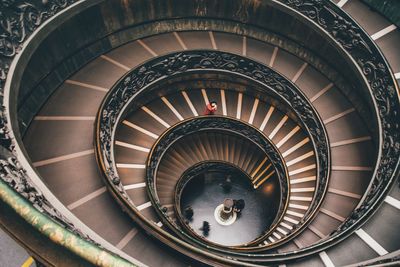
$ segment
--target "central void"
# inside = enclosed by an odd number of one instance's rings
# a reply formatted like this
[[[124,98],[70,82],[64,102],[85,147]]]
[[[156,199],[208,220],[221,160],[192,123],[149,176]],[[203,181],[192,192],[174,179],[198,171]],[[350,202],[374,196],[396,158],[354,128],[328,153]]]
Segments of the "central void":
[[[212,167],[193,176],[183,189],[181,195],[181,214],[185,215],[185,211],[190,206],[193,210],[193,216],[190,220],[186,219],[186,223],[194,233],[214,243],[225,246],[236,246],[243,245],[259,237],[269,229],[277,214],[280,201],[280,191],[279,182],[276,176],[273,176],[255,190],[248,176],[240,170],[236,168],[229,168],[229,171],[221,170]],[[243,199],[245,203],[245,207],[240,213],[234,214],[235,218],[233,223],[222,225],[215,216],[216,209],[222,205],[225,199],[232,199],[236,200]],[[202,230],[204,221],[208,222],[210,226],[209,232]]]

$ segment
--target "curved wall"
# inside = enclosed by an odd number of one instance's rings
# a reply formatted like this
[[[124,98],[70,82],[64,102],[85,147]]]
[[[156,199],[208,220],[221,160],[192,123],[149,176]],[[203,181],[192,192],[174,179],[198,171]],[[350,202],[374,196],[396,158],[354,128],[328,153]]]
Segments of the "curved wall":
[[[26,49],[20,54],[19,63],[14,70],[11,82],[11,104],[10,109],[14,130],[16,130],[15,123],[17,117],[14,106],[16,102],[19,88],[21,88],[19,100],[20,112],[24,127],[29,124],[30,119],[34,116],[41,105],[58,85],[63,80],[91,59],[125,42],[148,35],[175,30],[183,30],[198,27],[198,29],[233,32],[259,38],[284,47],[291,52],[308,59],[312,63],[324,71],[324,65],[316,58],[304,53],[306,51],[290,45],[291,39],[304,46],[314,50],[318,57],[324,58],[330,65],[340,67],[342,72],[349,78],[354,78],[355,84],[353,88],[359,89],[362,96],[366,98],[369,104],[370,98],[366,86],[358,68],[353,65],[344,50],[334,47],[335,43],[328,40],[324,41],[323,37],[315,31],[310,31],[306,25],[274,8],[268,6],[264,2],[242,1],[198,1],[194,2],[178,1],[131,1],[128,6],[126,1],[112,1],[104,2],[97,6],[90,7],[84,6],[84,11],[74,10],[79,14],[70,19],[61,17],[56,17],[61,26],[56,22],[48,33],[39,32],[31,39]],[[256,27],[263,27],[267,30],[279,32],[290,38],[285,41],[279,40],[272,34],[268,34]],[[53,39],[53,45],[46,48],[45,42]],[[334,75],[328,71],[327,75],[333,80]],[[282,21],[282,24],[274,24],[273,21]],[[280,5],[272,2],[275,8]],[[154,23],[144,25],[145,21]],[[193,16],[201,17],[194,20]],[[371,117],[376,114],[369,112]],[[141,10],[138,6],[146,8]],[[138,23],[133,28],[133,23]],[[84,34],[85,38],[81,39]]]
[[[32,119],[52,92],[67,78],[91,60],[112,49],[128,42],[148,36],[166,32],[192,29],[222,31],[246,35],[279,46],[304,59],[317,68],[340,87],[358,109],[364,116],[364,120],[369,123],[371,131],[375,130],[374,116],[369,112],[362,112],[368,110],[359,97],[361,95],[368,104],[372,102],[367,94],[359,92],[359,96],[355,92],[362,89],[365,85],[350,60],[346,62],[343,52],[334,47],[334,42],[326,39],[320,32],[310,30],[311,25],[297,19],[296,13],[287,14],[278,9],[279,5],[273,2],[261,1],[263,2],[231,0],[219,1],[193,1],[176,0],[164,1],[154,0],[118,1],[102,1],[98,4],[90,7],[83,6],[82,10],[59,26],[52,29],[44,39],[38,38],[34,42],[38,47],[31,55],[25,54],[26,67],[16,70],[22,74],[20,86],[16,80],[13,88],[19,88],[18,101],[19,126],[23,134]],[[333,69],[340,69],[340,74]],[[353,84],[348,83],[353,80]]]

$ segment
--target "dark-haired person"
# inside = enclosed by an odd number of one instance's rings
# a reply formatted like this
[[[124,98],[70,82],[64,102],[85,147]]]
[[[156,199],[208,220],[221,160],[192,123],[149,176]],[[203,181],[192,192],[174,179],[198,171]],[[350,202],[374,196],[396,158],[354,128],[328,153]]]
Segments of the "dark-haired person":
[[[214,115],[217,110],[217,102],[215,101],[211,101],[210,103],[206,105],[206,109],[204,113],[204,115]]]
[[[245,201],[242,199],[238,199],[240,200],[234,200],[234,211],[237,213],[241,213],[245,206]]]

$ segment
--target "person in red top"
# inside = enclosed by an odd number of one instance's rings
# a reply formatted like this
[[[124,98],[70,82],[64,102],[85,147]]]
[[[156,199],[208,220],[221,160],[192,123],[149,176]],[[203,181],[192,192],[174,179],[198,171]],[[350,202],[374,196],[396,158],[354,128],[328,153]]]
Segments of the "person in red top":
[[[211,101],[210,103],[206,105],[206,111],[205,109],[204,115],[214,115],[217,110],[217,103],[215,101]]]

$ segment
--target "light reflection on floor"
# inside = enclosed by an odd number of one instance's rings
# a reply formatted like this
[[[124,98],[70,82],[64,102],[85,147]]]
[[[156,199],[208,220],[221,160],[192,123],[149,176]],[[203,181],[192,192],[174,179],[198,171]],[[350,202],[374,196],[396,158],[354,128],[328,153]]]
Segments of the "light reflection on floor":
[[[182,197],[181,205],[182,209],[191,206],[195,212],[193,218],[189,223],[190,227],[199,235],[204,237],[210,241],[223,245],[232,246],[243,244],[253,240],[266,231],[274,219],[279,205],[280,192],[278,182],[276,178],[272,178],[256,190],[254,189],[247,177],[239,172],[232,176],[232,189],[226,193],[222,186],[226,178],[226,174],[217,172],[211,172],[204,175],[200,175],[190,181],[185,188]],[[235,222],[229,226],[225,226],[218,224],[214,217],[214,211],[216,207],[222,203],[225,198],[240,199],[245,199],[245,208]],[[204,220],[210,223],[210,230],[207,236],[204,235],[201,229]]]

